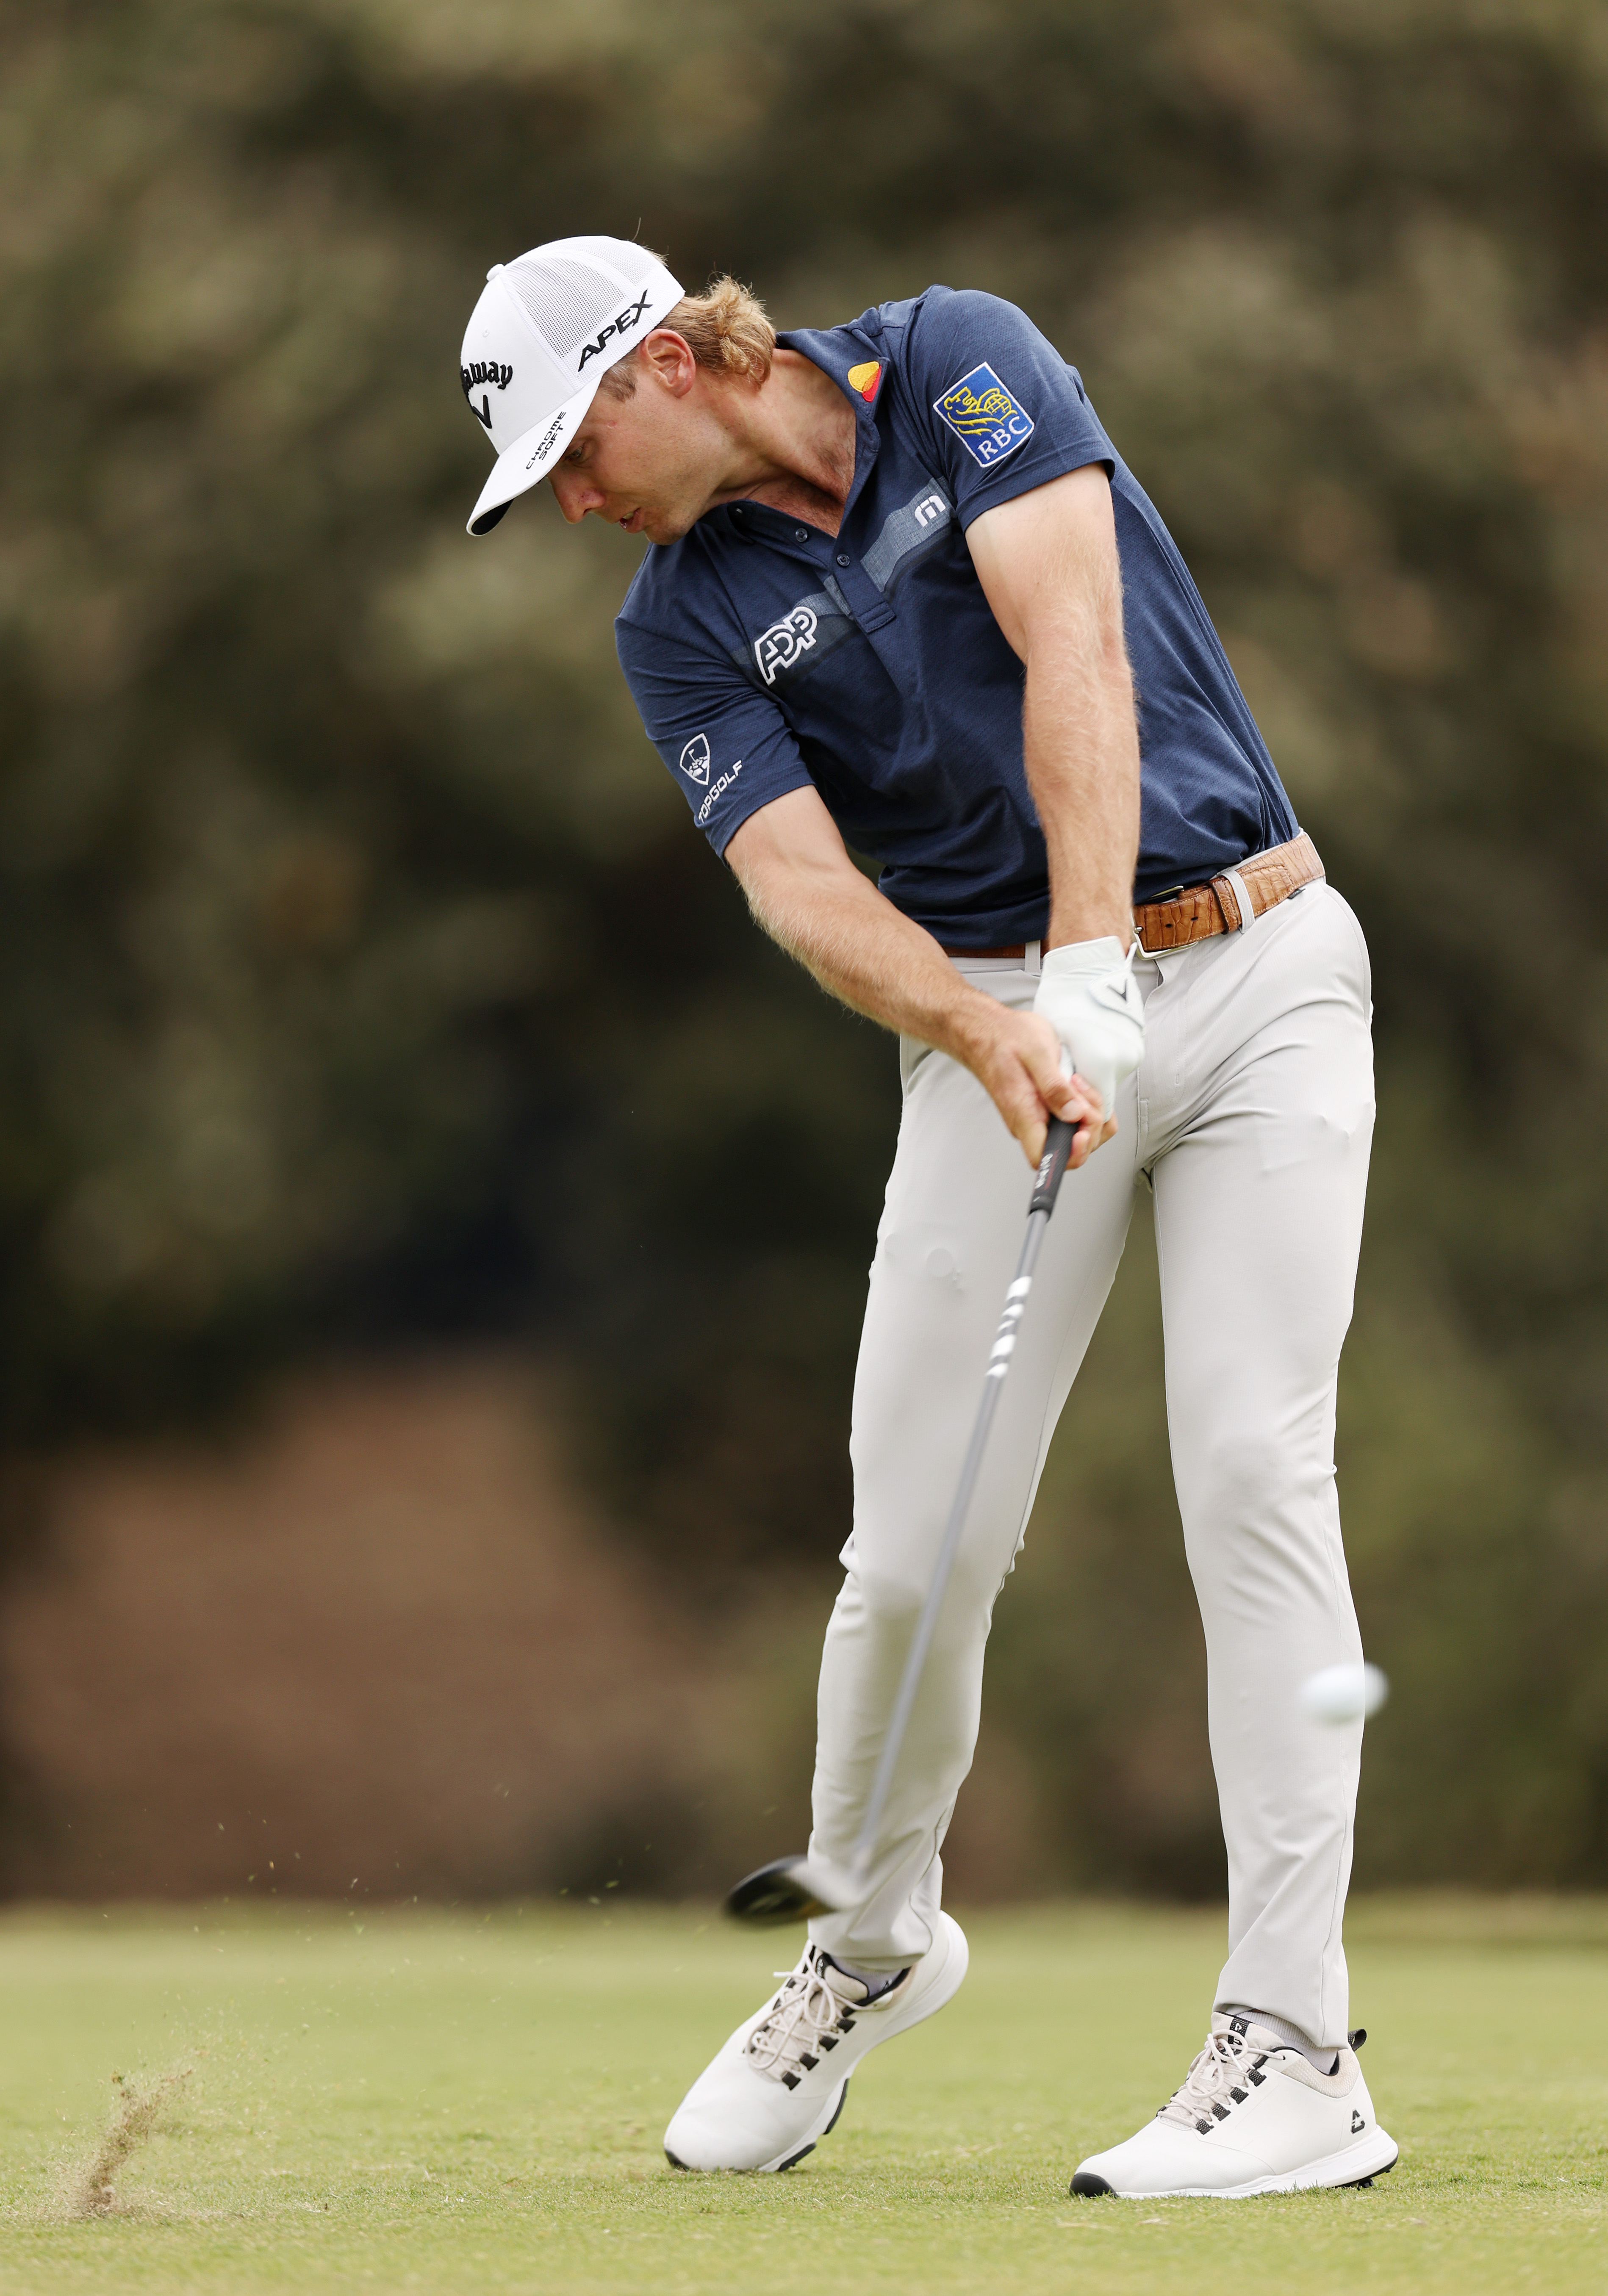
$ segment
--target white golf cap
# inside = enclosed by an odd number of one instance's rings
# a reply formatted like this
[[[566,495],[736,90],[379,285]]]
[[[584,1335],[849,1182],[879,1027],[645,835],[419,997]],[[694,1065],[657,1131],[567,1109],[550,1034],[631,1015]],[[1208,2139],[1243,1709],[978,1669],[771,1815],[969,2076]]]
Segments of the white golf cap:
[[[682,286],[653,254],[633,242],[601,236],[556,240],[492,268],[468,325],[462,350],[461,378],[464,393],[497,451],[497,460],[467,525],[472,536],[488,533],[514,498],[544,478],[571,441],[607,369],[632,350],[683,297]]]

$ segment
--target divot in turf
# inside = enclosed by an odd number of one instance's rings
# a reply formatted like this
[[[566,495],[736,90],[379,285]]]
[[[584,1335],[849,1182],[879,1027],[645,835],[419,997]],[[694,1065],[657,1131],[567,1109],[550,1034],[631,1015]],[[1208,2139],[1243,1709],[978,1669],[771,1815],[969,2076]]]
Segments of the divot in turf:
[[[194,2068],[183,2062],[148,2081],[137,2082],[120,2073],[111,2075],[115,2095],[112,2112],[93,2155],[68,2176],[64,2195],[65,2213],[76,2217],[106,2216],[114,2210],[118,2203],[117,2180],[128,2163],[168,2118]]]

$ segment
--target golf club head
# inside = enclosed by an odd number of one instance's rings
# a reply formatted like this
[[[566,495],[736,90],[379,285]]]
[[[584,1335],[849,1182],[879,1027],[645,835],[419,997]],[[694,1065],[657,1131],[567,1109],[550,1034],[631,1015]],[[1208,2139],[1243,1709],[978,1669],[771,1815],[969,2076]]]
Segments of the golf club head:
[[[855,1900],[849,1880],[823,1863],[795,1856],[775,1861],[745,1876],[730,1892],[723,1907],[728,1916],[753,1926],[781,1926],[823,1914],[842,1911]]]

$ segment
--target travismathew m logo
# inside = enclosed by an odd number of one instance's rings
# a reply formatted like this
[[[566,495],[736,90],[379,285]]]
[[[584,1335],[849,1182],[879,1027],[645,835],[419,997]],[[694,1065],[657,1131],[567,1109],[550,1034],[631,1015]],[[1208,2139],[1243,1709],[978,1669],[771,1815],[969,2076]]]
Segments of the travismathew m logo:
[[[773,684],[778,669],[788,668],[816,644],[817,623],[814,609],[802,603],[783,619],[767,628],[755,643],[756,661],[767,685]]]
[[[482,406],[476,406],[472,392],[482,385],[495,385],[500,391],[505,390],[513,378],[514,370],[512,365],[500,365],[496,362],[475,362],[461,368],[461,383],[465,397],[472,411],[488,430],[492,428],[488,390],[485,392]]]
[[[620,337],[638,324],[650,299],[650,291],[644,292],[639,300],[603,328],[595,340],[587,343],[581,352],[577,369],[578,373],[592,357],[600,355],[610,339]]]
[[[710,746],[707,736],[701,734],[688,742],[682,750],[679,760],[680,768],[690,779],[701,784],[707,784],[710,777],[711,760]]]
[[[1351,2118],[1351,2132],[1355,2134],[1361,2133],[1366,2126],[1364,2118],[1359,2112],[1354,2109]]]

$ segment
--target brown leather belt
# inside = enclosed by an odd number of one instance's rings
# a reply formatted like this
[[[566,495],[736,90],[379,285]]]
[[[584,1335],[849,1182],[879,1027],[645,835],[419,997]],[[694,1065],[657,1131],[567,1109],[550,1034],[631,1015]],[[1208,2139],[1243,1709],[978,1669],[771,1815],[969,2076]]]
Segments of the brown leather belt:
[[[1325,872],[1311,840],[1302,832],[1292,840],[1253,857],[1203,883],[1180,889],[1158,900],[1136,905],[1133,913],[1135,931],[1144,954],[1154,955],[1243,928],[1309,883],[1323,880]],[[954,961],[1025,958],[1025,944],[983,949],[945,948]]]

